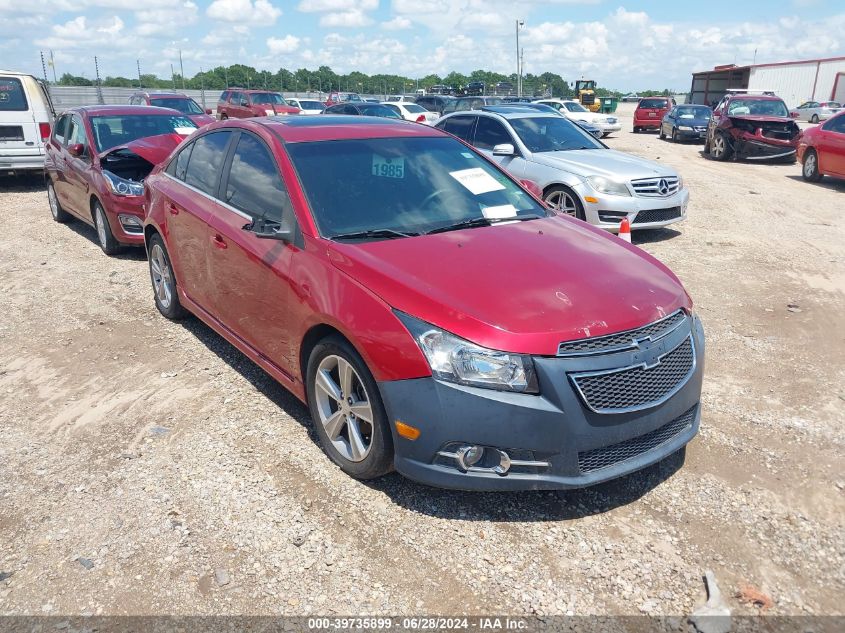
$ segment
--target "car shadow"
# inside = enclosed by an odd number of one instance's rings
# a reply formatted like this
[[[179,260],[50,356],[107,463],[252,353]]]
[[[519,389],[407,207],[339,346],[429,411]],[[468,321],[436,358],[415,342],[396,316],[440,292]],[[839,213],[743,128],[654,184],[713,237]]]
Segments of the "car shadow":
[[[80,236],[90,241],[100,249],[99,242],[95,229],[91,226],[80,220],[73,218],[63,225]],[[116,254],[110,257],[120,260],[143,261],[147,260],[146,252],[143,247],[129,246],[125,246]],[[45,213],[49,214],[49,208],[45,197]],[[104,253],[103,257],[108,257]]]
[[[801,175],[787,175],[786,178],[797,181],[809,186],[813,186],[841,193],[845,193],[845,179],[838,179],[834,177],[825,176],[820,182],[812,183],[805,181]]]
[[[0,193],[25,193],[46,192],[46,187],[43,174],[39,172],[24,173],[9,175],[0,175]]]
[[[635,245],[651,243],[657,243],[672,239],[680,235],[680,232],[671,228],[655,228],[653,229],[639,229],[632,232],[632,243]]]

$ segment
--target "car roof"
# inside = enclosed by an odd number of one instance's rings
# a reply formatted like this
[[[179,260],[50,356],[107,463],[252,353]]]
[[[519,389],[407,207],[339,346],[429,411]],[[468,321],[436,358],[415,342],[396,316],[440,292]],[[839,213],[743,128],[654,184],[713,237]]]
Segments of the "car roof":
[[[529,117],[537,117],[560,118],[558,114],[544,111],[525,106],[515,105],[494,105],[482,107],[480,110],[473,111],[497,115],[507,120],[517,119]],[[460,112],[454,114],[461,114]]]
[[[152,92],[143,92],[138,94],[145,94],[150,97],[159,98],[189,98],[187,94],[182,93],[166,92],[160,92],[154,91]]]
[[[251,119],[227,120],[226,125],[210,124],[216,129],[223,127],[249,127],[253,125],[259,125],[272,131],[285,142],[293,143],[302,142],[378,138],[401,137],[431,137],[448,136],[446,133],[430,126],[425,126],[400,120],[380,117],[323,114],[319,116],[274,116]]]
[[[78,112],[83,113],[89,116],[110,116],[133,115],[171,115],[176,114],[181,115],[184,114],[174,109],[155,106],[137,105],[99,105],[95,106],[84,106],[67,109],[66,112]]]
[[[734,94],[729,94],[726,96],[730,99],[743,99],[750,100],[773,101],[784,101],[781,97],[774,95],[758,95],[746,93],[738,93]]]

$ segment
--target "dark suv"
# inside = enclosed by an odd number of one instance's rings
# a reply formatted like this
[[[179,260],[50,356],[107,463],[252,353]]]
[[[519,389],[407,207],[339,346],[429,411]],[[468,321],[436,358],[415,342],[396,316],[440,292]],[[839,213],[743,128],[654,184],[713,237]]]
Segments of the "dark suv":
[[[732,157],[752,160],[771,159],[781,159],[791,162],[795,162],[801,131],[791,116],[787,107],[782,99],[773,95],[754,95],[743,93],[733,93],[725,96],[715,108],[709,122],[704,150],[713,159],[723,161]]]
[[[442,113],[443,115],[454,112],[469,110],[477,110],[490,105],[499,105],[503,103],[502,97],[475,96],[477,97],[461,97],[449,102],[444,105]]]
[[[421,96],[416,99],[416,104],[432,112],[442,115],[447,105],[456,99],[453,97],[442,95],[432,94],[430,95]]]
[[[484,82],[475,81],[468,83],[464,90],[464,93],[469,96],[483,95],[486,87]]]
[[[200,127],[215,121],[211,109],[203,109],[195,100],[185,94],[169,91],[139,91],[132,95],[129,101],[129,105],[142,105],[171,108],[184,114]]]
[[[222,92],[217,108],[218,117],[222,120],[230,118],[247,118],[263,116],[300,114],[300,109],[287,105],[281,94],[265,90],[250,90],[238,88],[232,88]]]

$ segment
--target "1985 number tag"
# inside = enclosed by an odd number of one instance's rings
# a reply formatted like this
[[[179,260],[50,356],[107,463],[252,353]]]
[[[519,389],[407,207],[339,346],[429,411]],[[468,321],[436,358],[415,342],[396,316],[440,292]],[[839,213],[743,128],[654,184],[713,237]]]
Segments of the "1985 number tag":
[[[393,178],[404,178],[404,158],[386,158],[374,153],[372,163],[372,175],[380,177]]]

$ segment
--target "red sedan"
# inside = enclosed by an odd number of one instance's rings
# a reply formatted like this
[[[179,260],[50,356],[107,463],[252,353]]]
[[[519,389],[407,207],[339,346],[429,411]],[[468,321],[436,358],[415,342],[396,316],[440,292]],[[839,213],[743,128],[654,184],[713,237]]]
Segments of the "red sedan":
[[[196,130],[197,126],[185,115],[173,109],[141,106],[93,106],[76,108],[64,112],[56,121],[45,152],[45,173],[50,208],[54,220],[63,223],[75,217],[96,228],[99,243],[105,254],[112,255],[119,251],[122,245],[143,245],[143,181],[155,165],[166,158],[182,139]]]
[[[806,129],[803,133],[798,148],[798,159],[802,164],[802,174],[804,179],[810,182],[818,182],[824,175],[845,178],[845,110],[816,127]]]
[[[373,478],[393,470],[428,484],[462,489],[515,490],[584,486],[632,472],[682,449],[697,432],[704,354],[703,331],[681,282],[659,261],[597,228],[548,210],[517,181],[477,151],[441,130],[378,118],[323,115],[219,122],[201,129],[147,178],[148,216],[144,227],[155,306],[168,319],[194,313],[308,405],[323,451],[347,473],[358,478]]]

